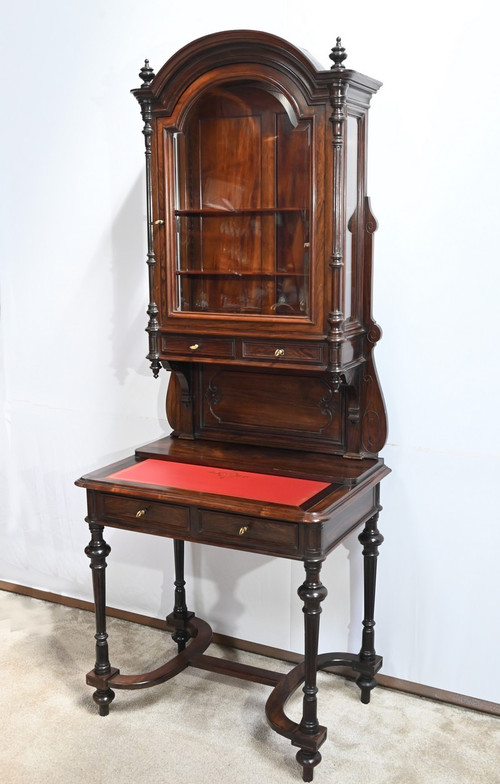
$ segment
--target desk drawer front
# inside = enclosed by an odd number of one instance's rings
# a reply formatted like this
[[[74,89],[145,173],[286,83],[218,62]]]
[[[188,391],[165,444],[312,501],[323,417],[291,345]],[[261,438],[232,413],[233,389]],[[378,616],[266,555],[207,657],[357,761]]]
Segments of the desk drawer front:
[[[243,357],[247,359],[269,359],[279,362],[283,362],[290,361],[295,363],[319,365],[323,364],[322,346],[318,344],[300,344],[257,341],[243,341]]]
[[[103,522],[118,523],[124,523],[123,527],[144,531],[152,530],[177,533],[189,531],[189,511],[187,507],[171,504],[162,504],[143,499],[127,498],[103,494],[99,497],[99,517]]]
[[[198,336],[194,335],[190,336],[174,336],[162,336],[162,353],[168,356],[183,356],[195,359],[200,357],[215,358],[234,358],[235,353],[234,340],[230,338],[219,338]]]
[[[201,510],[198,519],[198,529],[197,534],[205,540],[223,541],[229,544],[238,544],[244,549],[250,548],[255,550],[272,551],[278,550],[282,553],[293,554],[298,551],[298,525],[291,523],[281,523],[243,516],[205,510]]]

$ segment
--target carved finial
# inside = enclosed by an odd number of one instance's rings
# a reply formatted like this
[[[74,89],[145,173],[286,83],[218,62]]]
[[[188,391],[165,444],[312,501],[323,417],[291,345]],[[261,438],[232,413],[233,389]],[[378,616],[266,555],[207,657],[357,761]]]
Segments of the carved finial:
[[[345,48],[342,47],[341,42],[341,38],[337,37],[336,41],[336,45],[331,51],[329,57],[334,63],[331,67],[332,70],[343,70],[345,67],[342,62],[347,58],[347,54]]]
[[[149,87],[150,83],[151,83],[155,76],[153,69],[149,65],[149,61],[150,60],[146,59],[144,65],[139,73],[139,77],[144,83],[141,87]]]

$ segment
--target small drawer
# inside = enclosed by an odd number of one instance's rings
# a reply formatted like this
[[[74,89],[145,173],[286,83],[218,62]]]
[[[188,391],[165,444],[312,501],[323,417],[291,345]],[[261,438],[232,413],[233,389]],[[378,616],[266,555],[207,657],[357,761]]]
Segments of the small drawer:
[[[323,363],[323,345],[312,343],[303,344],[283,342],[244,341],[242,348],[243,357],[250,359],[265,359],[284,362],[290,361],[294,363],[320,365]]]
[[[162,353],[168,356],[174,355],[197,358],[198,357],[207,358],[233,358],[235,354],[234,340],[230,338],[219,338],[194,336],[162,336],[161,344],[162,348]]]
[[[202,536],[205,541],[212,539],[219,542],[225,542],[229,544],[239,544],[243,549],[247,547],[265,552],[279,551],[280,554],[286,553],[293,554],[298,551],[298,526],[293,523],[283,523],[242,516],[207,510],[200,510],[198,521],[198,534]]]
[[[189,531],[189,511],[187,507],[171,504],[162,504],[144,499],[123,497],[105,494],[99,496],[98,514],[100,520],[114,524],[121,523],[123,527],[142,531],[171,532],[176,533]]]

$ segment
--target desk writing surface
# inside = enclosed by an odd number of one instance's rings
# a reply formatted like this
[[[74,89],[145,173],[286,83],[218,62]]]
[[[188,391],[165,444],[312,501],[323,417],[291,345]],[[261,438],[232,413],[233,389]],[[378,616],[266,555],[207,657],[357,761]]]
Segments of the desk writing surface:
[[[258,473],[211,466],[197,465],[152,459],[147,459],[108,475],[107,479],[115,479],[135,483],[229,496],[237,496],[244,499],[298,506],[329,487],[331,483],[283,476]]]

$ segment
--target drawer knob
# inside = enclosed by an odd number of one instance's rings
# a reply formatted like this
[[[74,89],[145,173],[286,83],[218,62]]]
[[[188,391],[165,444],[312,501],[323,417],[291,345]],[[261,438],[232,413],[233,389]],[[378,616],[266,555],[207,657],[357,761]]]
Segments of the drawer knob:
[[[164,225],[164,221],[161,219],[157,219],[159,220],[154,221],[154,225]]]
[[[279,357],[284,356],[285,352],[286,351],[282,348],[277,348],[274,353],[276,357]]]
[[[137,511],[135,516],[137,517],[135,518],[139,518],[145,515],[146,514],[146,510],[145,509],[141,509]]]
[[[239,530],[239,536],[243,536],[248,530],[248,526],[242,526]]]
[[[190,345],[189,348],[194,351],[195,350],[196,350],[200,347],[198,343],[197,343]]]

